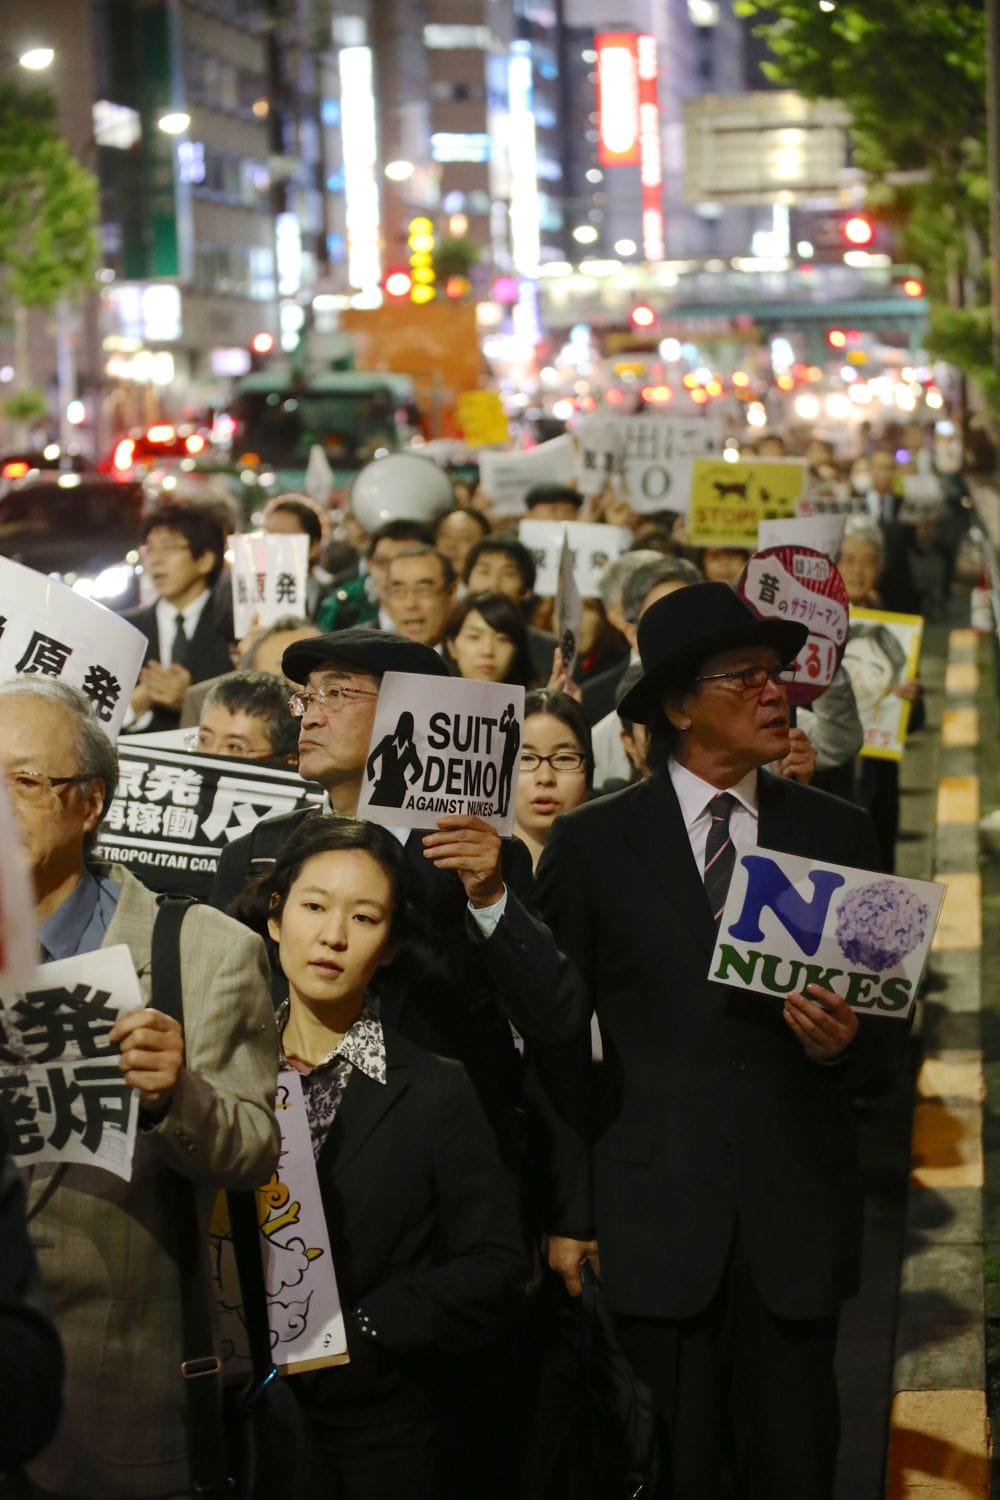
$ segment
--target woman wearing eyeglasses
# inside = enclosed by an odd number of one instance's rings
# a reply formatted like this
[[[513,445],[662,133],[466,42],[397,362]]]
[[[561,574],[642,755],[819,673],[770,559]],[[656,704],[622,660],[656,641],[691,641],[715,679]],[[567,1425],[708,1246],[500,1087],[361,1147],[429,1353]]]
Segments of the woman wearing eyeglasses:
[[[589,729],[579,705],[565,693],[549,689],[539,689],[527,693],[516,801],[515,833],[528,846],[534,867],[538,863],[556,818],[587,801],[590,795],[593,773],[593,756]]]

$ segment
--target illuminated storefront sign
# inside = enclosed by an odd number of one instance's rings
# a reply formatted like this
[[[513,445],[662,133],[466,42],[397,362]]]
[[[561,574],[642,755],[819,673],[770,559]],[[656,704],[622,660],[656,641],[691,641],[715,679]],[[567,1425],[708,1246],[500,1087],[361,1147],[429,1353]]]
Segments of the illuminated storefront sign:
[[[602,167],[640,165],[641,158],[639,112],[639,82],[638,37],[635,33],[619,32],[598,33],[595,39],[597,56],[598,159]]]
[[[637,40],[638,104],[643,255],[646,260],[661,260],[665,257],[663,203],[662,152],[658,95],[657,43],[652,35],[640,35]]]
[[[363,289],[378,288],[381,277],[380,231],[376,122],[371,48],[364,46],[353,46],[340,49],[338,60],[340,82],[348,279],[351,285]]]
[[[540,227],[541,219],[537,167],[537,148],[533,96],[532,64],[524,43],[515,43],[508,67],[510,161],[516,164],[516,171],[512,174],[510,207],[511,249],[514,267],[521,276],[531,277],[537,274],[540,257]]]

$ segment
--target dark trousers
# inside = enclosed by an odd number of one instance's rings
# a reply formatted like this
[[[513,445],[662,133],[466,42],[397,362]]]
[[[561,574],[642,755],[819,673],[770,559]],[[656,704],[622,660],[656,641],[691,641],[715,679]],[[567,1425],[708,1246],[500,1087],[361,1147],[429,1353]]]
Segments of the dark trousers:
[[[366,1422],[355,1424],[343,1423],[331,1428],[314,1424],[314,1436],[328,1463],[328,1484],[316,1492],[326,1500],[399,1500],[403,1495],[409,1500],[433,1500],[437,1492],[433,1433],[425,1424],[402,1421]]]
[[[838,1319],[788,1320],[776,1317],[763,1303],[737,1244],[715,1298],[698,1317],[681,1321],[619,1318],[620,1339],[637,1375],[649,1386],[661,1423],[661,1480],[654,1500],[830,1500],[840,1427],[833,1361]]]

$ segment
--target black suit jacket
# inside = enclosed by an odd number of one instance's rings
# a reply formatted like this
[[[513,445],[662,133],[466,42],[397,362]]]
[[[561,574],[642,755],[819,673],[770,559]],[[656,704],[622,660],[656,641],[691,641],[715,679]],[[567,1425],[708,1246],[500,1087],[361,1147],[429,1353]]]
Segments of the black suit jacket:
[[[342,1305],[345,1309],[351,1364],[304,1378],[312,1407],[373,1395],[386,1395],[403,1383],[427,1378],[437,1356],[459,1354],[497,1341],[508,1323],[528,1273],[514,1177],[501,1163],[489,1128],[462,1067],[430,1054],[386,1027],[387,1081],[383,1086],[355,1069],[316,1163]],[[377,1347],[361,1336],[350,1313],[360,1305],[377,1331]]]
[[[584,681],[581,688],[582,700],[581,706],[588,724],[592,726],[615,710],[615,696],[620,682],[631,660],[627,656],[624,661],[619,661],[609,668]]]
[[[530,856],[519,839],[504,840],[502,858],[508,896],[506,910],[495,932],[486,940],[468,912],[465,891],[455,872],[438,870],[423,856],[422,831],[413,829],[405,846],[406,860],[419,903],[422,928],[416,961],[406,970],[397,962],[379,980],[380,1016],[408,1038],[434,1052],[462,1061],[507,1151],[518,1150],[522,1063],[511,1030],[512,1023],[522,1037],[550,1044],[562,1043],[579,1034],[586,1021],[583,987],[536,912]],[[212,905],[226,912],[252,879],[272,866],[279,849],[306,812],[298,812],[262,821],[252,832],[233,842],[221,856],[211,896]],[[276,996],[285,992],[280,979]]]
[[[718,1286],[737,1226],[759,1290],[773,1311],[785,1317],[824,1317],[857,1288],[862,1205],[851,1117],[846,1105],[845,1080],[864,1071],[868,1049],[898,1045],[905,1030],[898,1022],[864,1019],[849,1062],[825,1067],[809,1060],[785,1023],[780,1000],[733,989],[707,980],[715,931],[672,783],[662,773],[558,819],[539,868],[539,898],[558,941],[587,981],[603,1035],[605,1059],[592,1098],[588,1097],[588,1061],[573,1047],[543,1060],[547,1089],[539,1117],[548,1176],[549,1228],[579,1235],[596,1226],[610,1301],[622,1314],[683,1319],[704,1309]],[[761,771],[759,779],[759,843],[765,847],[860,868],[877,867],[872,827],[866,814],[842,801]]]
[[[229,651],[230,641],[220,627],[213,599],[211,597],[201,612],[190,646],[186,665],[191,674],[193,682],[200,682],[208,678],[229,674],[234,670]],[[125,612],[124,617],[146,637],[147,643],[144,665],[151,660],[161,661],[161,654],[155,604]],[[146,732],[156,732],[177,727],[180,723],[180,712],[157,707],[152,710],[152,720]]]

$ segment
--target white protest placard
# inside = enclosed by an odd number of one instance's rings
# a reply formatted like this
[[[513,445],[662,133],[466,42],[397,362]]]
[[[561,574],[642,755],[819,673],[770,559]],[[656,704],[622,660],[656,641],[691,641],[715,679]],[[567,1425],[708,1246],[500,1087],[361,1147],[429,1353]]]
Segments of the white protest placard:
[[[124,736],[120,746],[119,779],[116,795],[101,825],[95,852],[100,859],[121,863],[153,891],[208,897],[221,854],[232,841],[249,832],[263,819],[323,805],[322,788],[303,780],[293,768],[271,762],[205,755],[165,747],[160,741],[168,736]]]
[[[348,1362],[346,1332],[299,1074],[289,1068],[278,1074],[275,1111],[282,1139],[279,1163],[270,1181],[256,1192],[257,1218],[273,1357],[282,1375]],[[218,1195],[209,1232],[210,1263],[223,1363],[236,1366],[249,1362],[249,1348],[225,1195]]]
[[[253,532],[230,536],[229,547],[232,554],[231,570],[235,635],[241,640],[254,626],[266,626],[286,615],[305,616],[309,539],[305,534]]]
[[[621,452],[624,435],[624,419],[596,415],[585,418],[577,430],[575,483],[583,496],[599,495],[613,480]]]
[[[897,687],[917,680],[924,622],[921,616],[852,607],[843,664],[853,688],[864,732],[863,757],[900,761],[904,751],[912,704],[896,692]]]
[[[318,443],[311,445],[305,473],[305,493],[319,505],[326,506],[335,487],[334,474],[323,446]]]
[[[529,488],[541,482],[571,484],[575,468],[574,442],[570,435],[564,434],[528,450],[493,451],[486,448],[479,453],[480,487],[492,503],[492,515],[522,515],[525,510],[524,500]]]
[[[142,1008],[145,1004],[129,948],[122,944],[40,966],[25,989],[0,992],[0,1108],[4,1108],[9,1121],[12,1155],[19,1166],[56,1162],[101,1168],[126,1181],[130,1181],[140,1098],[119,1070],[120,1047],[107,1038],[118,1017]]]
[[[390,672],[383,676],[358,807],[358,817],[389,827],[433,828],[441,814],[479,816],[505,835],[512,833],[515,813],[514,797],[522,734],[524,689],[518,686],[413,674]]]
[[[840,515],[816,515],[764,520],[759,523],[757,550],[762,551],[770,548],[788,546],[809,548],[824,554],[835,563],[839,555],[847,517]]]
[[[146,653],[147,639],[132,625],[98,603],[88,600],[57,580],[4,558],[0,560],[0,681],[18,675],[37,675],[55,678],[80,690],[92,702],[96,715],[111,739],[117,738]]]
[[[931,945],[946,888],[941,884],[883,875],[759,848],[738,853],[708,977],[736,988],[781,997],[816,983],[839,994],[856,1010],[876,1016],[905,1018],[913,1002]]]
[[[525,519],[519,523],[518,538],[532,554],[536,565],[535,593],[540,597],[554,597],[558,591],[559,563],[565,537],[571,552],[577,585],[583,598],[598,595],[600,577],[606,565],[626,551],[633,541],[632,533],[626,528],[597,523],[554,521]]]
[[[568,536],[564,534],[558,569],[558,583],[555,601],[555,629],[562,660],[563,673],[568,677],[572,675],[578,654],[583,615],[582,597],[575,578],[573,554],[570,548]]]
[[[686,514],[689,508],[693,458],[718,454],[721,444],[719,431],[714,423],[706,419],[659,416],[635,416],[617,419],[622,431],[616,465],[615,488],[637,515],[667,508]]]

